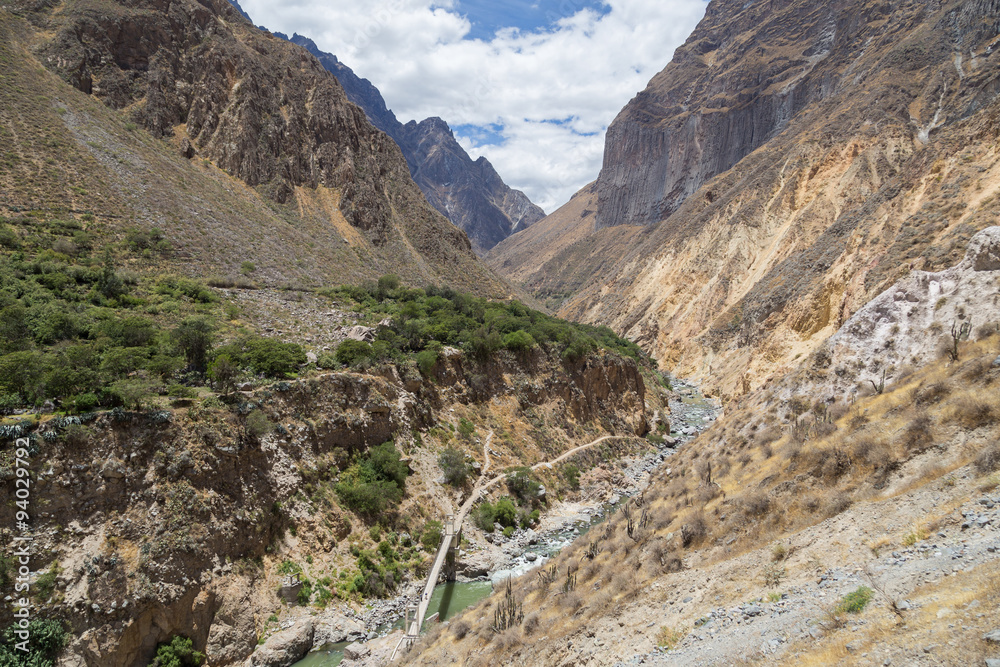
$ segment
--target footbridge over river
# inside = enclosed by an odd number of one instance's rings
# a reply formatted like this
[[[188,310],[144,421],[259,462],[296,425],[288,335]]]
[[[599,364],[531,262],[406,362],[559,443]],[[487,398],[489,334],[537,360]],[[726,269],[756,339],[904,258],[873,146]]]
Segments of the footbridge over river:
[[[490,465],[489,455],[491,442],[494,435],[492,431],[487,436],[484,446],[485,464],[482,471],[483,475],[457,513],[447,515],[441,542],[433,565],[429,573],[418,604],[407,607],[404,627],[405,633],[394,649],[389,662],[396,658],[400,651],[408,649],[418,638],[435,588],[442,570],[447,563],[450,567],[449,580],[453,579],[455,567],[461,542],[461,533],[464,520],[473,506],[483,493],[501,482],[507,477],[502,473],[485,482],[485,474]],[[564,460],[581,451],[611,439],[628,438],[632,436],[605,436],[570,450],[551,461],[539,463],[531,467],[533,471],[543,467],[549,467]]]

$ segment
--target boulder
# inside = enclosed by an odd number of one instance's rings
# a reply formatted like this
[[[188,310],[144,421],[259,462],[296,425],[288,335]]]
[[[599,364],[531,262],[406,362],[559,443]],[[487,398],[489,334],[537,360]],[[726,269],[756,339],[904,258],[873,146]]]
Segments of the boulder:
[[[344,657],[348,660],[359,660],[365,658],[370,654],[370,649],[365,645],[358,642],[351,644],[344,648]]]
[[[342,615],[334,613],[328,615],[324,614],[315,624],[314,645],[322,645],[347,641],[354,641],[365,636],[365,628],[360,622]]]
[[[966,255],[966,260],[975,271],[995,271],[1000,270],[1000,227],[994,226],[985,229],[974,235],[969,244]]]
[[[349,339],[351,339],[370,343],[375,341],[375,329],[359,325],[356,325],[347,330],[346,334]]]
[[[289,628],[273,635],[252,654],[248,663],[248,667],[289,667],[303,658],[312,647],[315,631],[312,619],[305,619]]]

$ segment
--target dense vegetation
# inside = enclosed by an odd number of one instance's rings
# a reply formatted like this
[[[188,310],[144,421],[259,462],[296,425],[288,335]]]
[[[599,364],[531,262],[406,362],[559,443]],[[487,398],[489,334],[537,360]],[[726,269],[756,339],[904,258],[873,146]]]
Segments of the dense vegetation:
[[[205,384],[209,365],[228,387],[241,373],[280,378],[295,373],[306,357],[300,346],[259,337],[245,330],[223,325],[237,315],[234,305],[221,303],[214,292],[197,280],[169,275],[141,277],[117,271],[113,257],[126,253],[143,255],[168,249],[161,233],[129,230],[119,247],[108,247],[98,256],[90,234],[75,220],[45,220],[21,217],[0,219],[0,359],[0,411],[57,400],[68,411],[88,412],[99,406],[144,407],[152,396],[159,394],[184,395],[187,387]],[[225,337],[231,342],[215,350],[216,344]]]
[[[371,519],[396,506],[402,498],[408,470],[394,444],[390,440],[359,455],[355,461],[341,476],[341,481],[337,483],[335,489],[343,505],[362,516]]]
[[[66,643],[66,632],[60,622],[53,620],[34,619],[29,622],[27,630],[29,638],[26,653],[14,647],[23,640],[15,634],[18,629],[15,623],[9,626],[0,638],[0,667],[51,667]]]
[[[596,327],[568,322],[529,308],[517,301],[495,302],[446,288],[431,286],[414,290],[401,285],[397,277],[389,275],[372,284],[361,286],[343,286],[323,292],[329,297],[368,316],[375,321],[389,321],[376,327],[375,342],[347,341],[338,348],[331,363],[355,366],[413,358],[422,372],[428,373],[433,366],[442,347],[447,345],[459,348],[476,360],[485,360],[502,349],[521,356],[540,346],[557,351],[567,360],[575,361],[600,348],[636,359],[643,359],[643,354],[638,346],[617,336],[608,327]]]
[[[47,220],[35,215],[0,219],[0,412],[20,407],[38,407],[50,400],[67,412],[88,412],[100,407],[148,408],[156,394],[178,398],[191,395],[191,388],[211,383],[218,391],[229,395],[242,377],[288,378],[306,364],[306,352],[298,345],[258,336],[235,323],[239,308],[220,300],[214,291],[198,280],[173,275],[141,276],[119,270],[115,259],[125,256],[146,257],[170,250],[161,232],[129,229],[122,240],[98,251],[90,234],[78,220]],[[515,302],[493,302],[448,288],[410,289],[391,274],[365,286],[341,286],[321,293],[379,323],[373,343],[351,340],[319,358],[319,367],[364,366],[381,363],[414,363],[425,375],[430,373],[443,346],[457,346],[481,362],[502,351],[524,357],[542,346],[573,362],[600,348],[639,359],[642,354],[637,346],[614,335],[611,329],[568,323]]]

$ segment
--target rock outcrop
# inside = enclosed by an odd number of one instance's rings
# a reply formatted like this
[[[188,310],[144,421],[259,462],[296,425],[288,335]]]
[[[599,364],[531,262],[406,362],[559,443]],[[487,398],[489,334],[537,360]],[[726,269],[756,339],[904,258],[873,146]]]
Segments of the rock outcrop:
[[[246,663],[246,667],[289,667],[303,658],[313,646],[315,629],[312,619],[306,619],[269,637],[265,643],[257,649]]]
[[[947,357],[955,344],[992,334],[1000,329],[1000,293],[997,288],[1000,277],[1000,227],[993,226],[979,232],[971,241],[965,257],[958,265],[939,272],[914,271],[872,300],[851,317],[814,355],[810,370],[799,382],[792,383],[782,392],[789,397],[798,394],[848,401],[859,390],[891,384],[902,375],[941,357]]]
[[[322,52],[310,38],[295,34],[291,38],[275,33],[305,48],[321,62],[325,68],[336,76],[351,101],[363,109],[373,124],[391,137],[400,147],[407,161],[412,177],[434,207],[467,233],[477,253],[482,254],[510,235],[531,225],[546,215],[525,194],[506,185],[485,156],[473,161],[457,141],[447,123],[439,118],[429,118],[419,122],[400,123],[371,82],[358,76],[332,54]]]

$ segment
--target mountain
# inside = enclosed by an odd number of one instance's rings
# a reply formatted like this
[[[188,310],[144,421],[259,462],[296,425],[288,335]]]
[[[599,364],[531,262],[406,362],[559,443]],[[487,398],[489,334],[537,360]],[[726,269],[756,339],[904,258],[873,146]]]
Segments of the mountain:
[[[914,268],[935,271],[958,262],[971,235],[995,221],[1000,205],[991,137],[997,129],[998,59],[993,44],[998,25],[996,1],[974,0],[929,3],[863,0],[817,4],[802,0],[777,3],[712,0],[700,24],[663,70],[625,107],[610,127],[590,225],[554,252],[545,220],[494,248],[487,261],[501,273],[518,266],[531,267],[529,276],[510,270],[543,296],[559,295],[562,316],[609,324],[650,349],[680,374],[696,374],[726,396],[738,396],[764,383],[797,357],[814,349],[872,297]]]
[[[317,286],[375,278],[394,272],[410,283],[447,283],[483,294],[508,295],[511,289],[479,263],[465,234],[427,204],[396,145],[368,122],[363,112],[348,101],[340,85],[315,59],[291,44],[257,30],[226,2],[128,3],[9,4],[4,12],[10,58],[4,65],[6,79],[37,92],[40,97],[18,94],[18,86],[5,86],[4,126],[10,137],[1,178],[6,212],[37,210],[45,217],[73,217],[102,242],[117,242],[130,228],[159,229],[173,250],[148,258],[119,258],[139,270],[170,270],[238,281],[244,261],[255,265],[254,280],[270,285]],[[47,165],[42,176],[35,173],[35,164]]]
[[[360,78],[334,55],[321,51],[311,39],[295,34],[290,38],[280,33],[275,34],[305,48],[321,62],[325,68],[336,76],[351,101],[363,109],[373,124],[391,137],[401,148],[409,166],[412,177],[435,208],[467,233],[477,253],[482,254],[513,233],[528,227],[544,216],[544,211],[532,203],[525,194],[506,185],[489,161],[483,157],[473,161],[457,141],[447,123],[439,118],[428,118],[418,123],[413,120],[403,125],[387,107],[379,91],[366,79]]]

